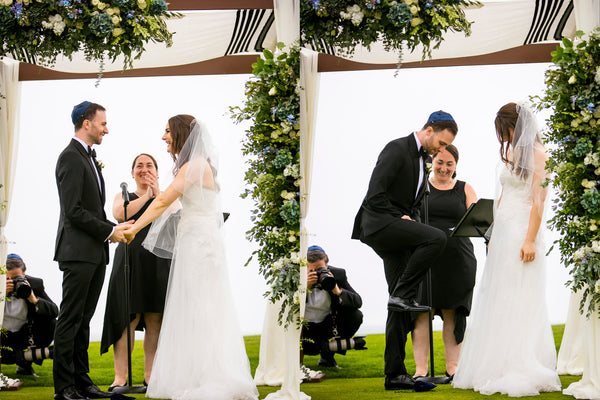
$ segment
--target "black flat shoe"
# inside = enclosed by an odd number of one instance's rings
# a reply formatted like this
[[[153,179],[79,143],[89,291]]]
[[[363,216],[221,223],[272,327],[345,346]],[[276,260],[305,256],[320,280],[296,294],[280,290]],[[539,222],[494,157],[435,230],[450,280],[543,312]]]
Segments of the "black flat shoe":
[[[418,304],[414,299],[406,299],[394,296],[390,296],[388,303],[388,310],[392,311],[405,312],[426,312],[430,310],[430,307],[428,306]]]
[[[117,388],[124,387],[124,385],[112,385],[114,386],[110,386],[108,389],[108,392],[113,392],[113,390]]]

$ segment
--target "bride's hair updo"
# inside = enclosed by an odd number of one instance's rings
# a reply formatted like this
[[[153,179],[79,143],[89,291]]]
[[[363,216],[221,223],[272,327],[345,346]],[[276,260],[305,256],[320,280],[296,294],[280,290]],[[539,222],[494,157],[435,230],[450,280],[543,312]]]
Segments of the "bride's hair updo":
[[[501,158],[504,163],[510,165],[514,164],[509,159],[508,155],[511,142],[511,130],[514,131],[518,117],[517,104],[511,102],[501,107],[495,119],[495,125],[497,137],[501,145],[500,152]]]
[[[196,119],[193,116],[185,114],[179,114],[169,119],[168,123],[172,140],[171,149],[171,155],[174,161],[176,160],[178,155],[181,151],[185,143],[189,136],[191,128],[191,122]]]

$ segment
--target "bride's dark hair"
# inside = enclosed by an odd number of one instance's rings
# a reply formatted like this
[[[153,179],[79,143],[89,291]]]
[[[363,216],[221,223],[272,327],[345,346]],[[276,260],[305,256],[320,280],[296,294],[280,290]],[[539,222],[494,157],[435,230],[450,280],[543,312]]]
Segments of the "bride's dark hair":
[[[189,136],[191,129],[191,122],[196,119],[193,116],[185,114],[179,114],[169,119],[168,123],[172,140],[171,149],[171,155],[174,161],[177,161],[177,156],[181,151],[185,143]]]
[[[501,145],[500,150],[500,154],[501,158],[504,163],[512,166],[513,162],[509,160],[508,154],[511,143],[511,135],[510,131],[514,131],[518,117],[517,107],[516,103],[511,102],[501,107],[495,119],[495,125],[497,137]]]

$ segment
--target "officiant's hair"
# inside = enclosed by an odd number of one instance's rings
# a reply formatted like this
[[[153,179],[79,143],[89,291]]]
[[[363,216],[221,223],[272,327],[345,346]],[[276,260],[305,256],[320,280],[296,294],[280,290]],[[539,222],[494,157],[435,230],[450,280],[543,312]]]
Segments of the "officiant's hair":
[[[80,130],[82,126],[85,119],[91,121],[93,120],[95,116],[97,111],[106,111],[106,109],[102,106],[96,103],[91,103],[89,107],[85,110],[83,114],[77,121],[74,126],[74,131]]]
[[[137,161],[141,156],[145,156],[149,157],[152,161],[156,170],[158,171],[158,165],[156,160],[152,155],[145,153],[141,153],[134,158],[132,165],[132,172],[135,168],[135,166]]]
[[[188,138],[191,131],[191,124],[195,117],[185,114],[179,114],[169,119],[168,123],[171,135],[172,141],[171,147],[172,151],[171,155],[174,161],[176,161],[178,155],[182,149],[185,143]]]
[[[438,121],[428,122],[424,125],[422,129],[424,130],[431,126],[434,132],[439,132],[447,129],[451,132],[453,136],[456,136],[458,131],[458,127],[455,121],[451,120],[440,120]]]

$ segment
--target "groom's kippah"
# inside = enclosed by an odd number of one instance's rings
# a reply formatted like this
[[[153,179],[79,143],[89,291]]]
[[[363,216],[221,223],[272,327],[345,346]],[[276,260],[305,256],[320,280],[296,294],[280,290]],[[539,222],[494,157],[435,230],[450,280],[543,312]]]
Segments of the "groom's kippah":
[[[17,259],[21,261],[23,261],[21,257],[18,255],[14,253],[11,253],[7,255],[7,259]]]
[[[427,123],[429,123],[439,121],[454,121],[453,117],[448,113],[441,110],[434,112],[429,116]]]
[[[321,247],[317,245],[314,245],[307,248],[309,249],[306,251],[316,251],[314,250],[320,251],[324,253],[325,253],[324,249]]]
[[[88,101],[85,101],[75,106],[74,107],[71,116],[72,121],[74,125],[78,123],[76,122],[81,118],[92,103]]]

